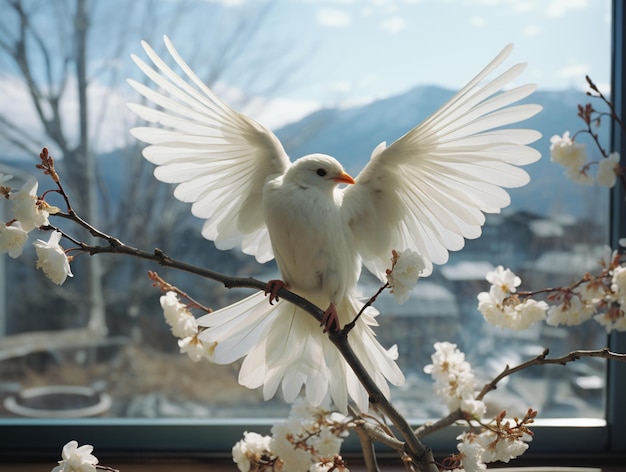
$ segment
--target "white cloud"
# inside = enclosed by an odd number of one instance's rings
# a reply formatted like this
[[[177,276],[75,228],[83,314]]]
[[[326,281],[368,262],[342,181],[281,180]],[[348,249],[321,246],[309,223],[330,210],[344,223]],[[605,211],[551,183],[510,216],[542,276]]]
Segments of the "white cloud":
[[[549,17],[554,18],[560,18],[566,14],[570,10],[575,10],[586,9],[588,6],[588,0],[551,0],[545,10],[545,14]]]
[[[347,93],[353,90],[354,86],[353,82],[346,80],[341,80],[343,81],[338,81],[333,83],[329,85],[329,90],[333,92]]]
[[[344,27],[349,25],[351,21],[351,18],[349,14],[342,10],[331,8],[321,8],[317,10],[317,19],[318,23],[322,26],[331,27]]]
[[[468,0],[470,1],[466,3],[472,4],[476,4],[482,6],[491,6],[489,7],[499,6],[504,1],[500,0]]]
[[[335,4],[350,5],[354,4],[359,0],[303,0],[303,3],[316,4]]]
[[[240,6],[244,4],[246,0],[204,0],[208,3],[214,3],[221,4],[225,6],[230,7]]]
[[[540,34],[541,33],[541,29],[539,26],[535,25],[527,25],[523,30],[523,34],[527,36],[536,36]]]
[[[406,22],[403,17],[395,16],[397,17],[392,17],[385,20],[381,23],[380,28],[390,33],[394,34],[398,33],[406,28]]]
[[[469,21],[472,26],[476,27],[481,28],[485,26],[487,22],[485,18],[481,16],[475,16],[477,15],[470,17]]]
[[[522,13],[533,11],[536,9],[537,5],[534,1],[520,1],[518,0],[512,3],[512,7],[515,12]]]
[[[256,98],[251,101],[243,108],[242,112],[246,114],[267,128],[275,130],[290,123],[298,121],[311,113],[320,109],[321,107],[320,103],[312,100],[293,99],[281,98],[267,99]]]
[[[558,71],[558,77],[565,79],[578,79],[582,82],[589,71],[589,65],[580,63],[574,63],[561,68]]]
[[[212,87],[217,96],[229,106],[238,111],[252,118],[262,125],[270,129],[277,129],[285,125],[299,120],[309,114],[321,108],[321,104],[315,100],[296,99],[292,99],[280,97],[270,99],[259,97],[251,97],[244,92],[241,88],[225,84],[221,82]]]
[[[139,123],[136,118],[126,105],[130,101],[138,101],[138,96],[127,97],[120,90],[114,89],[92,82],[88,90],[88,98],[90,106],[90,136],[94,150],[98,152],[106,152],[128,145],[132,138],[128,130]],[[33,135],[41,138],[42,142],[53,150],[54,143],[48,142],[30,98],[27,88],[19,78],[4,76],[0,82],[0,113],[10,118],[15,125],[27,130]],[[289,123],[294,122],[321,108],[321,104],[313,100],[277,98],[272,99],[252,98],[240,110],[268,128],[277,129]],[[64,132],[71,145],[76,143],[78,138],[78,100],[74,92],[75,84],[71,78],[67,90],[72,92],[65,95],[61,107],[61,111],[64,121]],[[241,102],[244,95],[240,89],[221,85],[216,92],[227,103],[231,103],[237,109],[236,103]]]
[[[42,125],[37,118],[36,110],[32,104],[27,88],[21,79],[11,76],[3,76],[0,82],[0,114],[4,117],[9,119],[12,125],[22,129],[27,130],[29,134],[39,138],[44,134]],[[0,138],[3,148],[13,151],[13,146],[5,144],[3,138]]]

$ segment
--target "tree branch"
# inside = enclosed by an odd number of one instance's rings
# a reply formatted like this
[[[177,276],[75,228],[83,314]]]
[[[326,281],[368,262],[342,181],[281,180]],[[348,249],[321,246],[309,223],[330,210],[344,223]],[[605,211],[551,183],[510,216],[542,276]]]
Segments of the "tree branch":
[[[92,255],[101,254],[123,254],[155,262],[164,267],[172,268],[190,273],[222,283],[227,288],[249,288],[265,291],[267,283],[248,277],[232,277],[198,266],[174,259],[158,248],[151,252],[145,251],[125,244],[118,239],[108,235],[94,227],[80,217],[71,207],[66,197],[69,209],[68,213],[58,213],[56,215],[72,220],[90,232],[94,236],[108,242],[107,246],[94,246],[81,242],[62,232],[64,236],[77,245],[76,249]],[[431,450],[422,444],[412,430],[406,419],[402,416],[380,390],[352,349],[348,341],[348,331],[329,332],[329,339],[339,350],[369,395],[369,399],[378,409],[384,413],[398,430],[405,441],[404,450],[420,470],[437,472],[437,470]],[[282,287],[277,291],[278,296],[302,309],[321,322],[323,315],[323,310],[302,297]],[[61,193],[65,196],[61,183],[57,181]],[[51,226],[47,229],[58,229]]]
[[[433,433],[451,425],[461,420],[465,417],[463,412],[459,408],[445,417],[440,419],[433,423],[428,423],[423,425],[415,430],[415,435],[420,439],[421,439]]]
[[[579,350],[573,351],[563,356],[556,358],[547,358],[550,350],[546,348],[543,353],[535,357],[512,368],[507,365],[501,373],[490,382],[486,384],[475,399],[480,400],[490,391],[496,389],[497,383],[504,378],[515,373],[533,366],[554,364],[563,365],[577,360],[584,357],[598,357],[611,360],[626,362],[626,354],[621,354],[612,352],[607,348],[596,350]]]

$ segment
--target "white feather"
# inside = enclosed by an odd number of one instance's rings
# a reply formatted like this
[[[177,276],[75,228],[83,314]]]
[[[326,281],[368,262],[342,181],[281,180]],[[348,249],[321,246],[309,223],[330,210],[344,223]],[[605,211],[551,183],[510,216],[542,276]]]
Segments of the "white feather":
[[[539,112],[541,107],[533,104],[511,105],[531,94],[536,86],[528,85],[498,93],[522,72],[524,65],[518,64],[486,84],[480,84],[510,53],[509,46],[466,86],[430,117],[388,147],[379,149],[356,179],[357,184],[345,190],[344,203],[346,217],[350,219],[360,254],[369,268],[376,268],[379,277],[384,278],[384,266],[392,249],[401,251],[408,248],[416,250],[435,263],[446,263],[448,256],[447,251],[462,249],[465,239],[479,237],[484,219],[477,212],[490,213],[497,212],[511,202],[503,187],[520,187],[528,182],[528,173],[514,166],[533,162],[540,158],[540,154],[526,146],[542,136],[534,130],[494,129],[527,119]],[[388,237],[381,237],[380,232],[388,232]]]

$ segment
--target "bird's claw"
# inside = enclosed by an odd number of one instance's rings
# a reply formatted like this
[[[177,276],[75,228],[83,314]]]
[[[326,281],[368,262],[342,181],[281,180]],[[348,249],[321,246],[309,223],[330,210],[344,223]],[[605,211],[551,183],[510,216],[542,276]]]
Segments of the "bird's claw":
[[[278,292],[281,289],[286,287],[286,283],[281,280],[269,280],[264,291],[265,295],[269,295],[269,302],[272,306],[274,301],[279,301]]]
[[[340,325],[337,312],[335,305],[332,302],[323,314],[322,319],[320,325],[324,327],[323,332],[326,333],[332,330],[336,332],[340,330]]]

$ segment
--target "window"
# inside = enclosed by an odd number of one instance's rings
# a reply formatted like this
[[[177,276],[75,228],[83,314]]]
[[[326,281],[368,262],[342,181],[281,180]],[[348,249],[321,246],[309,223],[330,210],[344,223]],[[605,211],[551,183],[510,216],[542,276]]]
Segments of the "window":
[[[189,207],[174,200],[167,185],[156,182],[127,130],[136,125],[124,102],[139,99],[123,84],[126,77],[140,78],[128,54],[143,55],[138,41],[145,38],[162,53],[161,31],[168,34],[187,61],[228,102],[275,130],[293,158],[315,151],[336,155],[354,175],[380,141],[391,142],[433,111],[486,64],[509,41],[517,44],[509,63],[530,62],[521,80],[540,84],[531,101],[542,104],[545,111],[525,124],[544,133],[535,146],[545,157],[527,168],[533,179],[527,187],[511,191],[512,206],[498,215],[489,215],[482,238],[471,241],[428,279],[421,280],[407,305],[398,305],[384,294],[379,300],[379,339],[387,346],[398,342],[407,385],[392,392],[395,405],[418,422],[444,413],[432,396],[431,381],[421,370],[429,361],[434,340],[456,341],[485,382],[507,364],[515,364],[549,346],[555,356],[576,348],[597,348],[606,346],[604,329],[589,322],[574,330],[542,326],[520,333],[489,328],[476,309],[476,293],[485,290],[484,273],[499,264],[512,268],[530,289],[567,283],[594,266],[602,245],[623,235],[623,196],[611,197],[601,188],[575,186],[548,160],[549,137],[581,128],[575,105],[587,101],[582,90],[585,72],[607,89],[610,83],[611,17],[613,21],[613,98],[621,108],[623,7],[620,2],[601,1],[583,5],[558,2],[461,2],[453,6],[427,2],[350,7],[329,2],[223,5],[206,2],[118,2],[54,2],[44,5],[24,0],[0,21],[0,132],[3,148],[0,172],[14,174],[13,186],[36,174],[42,186],[50,184],[35,171],[33,158],[44,145],[58,160],[77,210],[107,232],[141,249],[163,248],[169,255],[233,275],[251,275],[262,280],[276,278],[273,264],[262,266],[237,251],[221,252],[199,236],[202,222],[189,216]],[[92,443],[100,450],[228,451],[246,428],[261,431],[289,409],[279,398],[264,403],[260,393],[237,386],[237,367],[193,363],[181,354],[162,317],[158,293],[144,274],[152,269],[209,306],[220,307],[245,296],[245,290],[222,290],[218,284],[122,257],[80,257],[71,265],[76,277],[58,289],[35,271],[33,251],[17,260],[0,257],[0,379],[0,427],[3,451],[58,451],[66,438]],[[535,368],[510,379],[489,396],[490,408],[522,414],[529,406],[539,410],[544,425],[560,439],[532,445],[535,452],[563,452],[575,444],[579,451],[618,450],[626,411],[619,399],[626,389],[624,366],[589,360],[562,368]],[[46,119],[58,112],[62,123],[60,134],[37,114],[21,70],[10,56],[19,34],[24,34],[26,61],[40,95],[48,98],[41,112]],[[87,47],[86,78],[80,76],[80,50],[68,47],[68,37]],[[88,82],[86,115],[81,115],[80,81]],[[626,352],[624,336],[612,335],[611,348]],[[87,31],[71,30],[81,14],[89,19]],[[453,438],[453,432],[434,437],[435,448]],[[80,168],[83,154],[90,153],[92,170]],[[375,292],[373,281],[363,276],[362,289]],[[605,143],[611,138],[606,122],[599,131]],[[47,387],[49,400],[70,402],[41,405]],[[87,134],[81,134],[81,121],[88,124]],[[616,428],[610,438],[606,422]],[[29,27],[19,31],[19,19]]]

